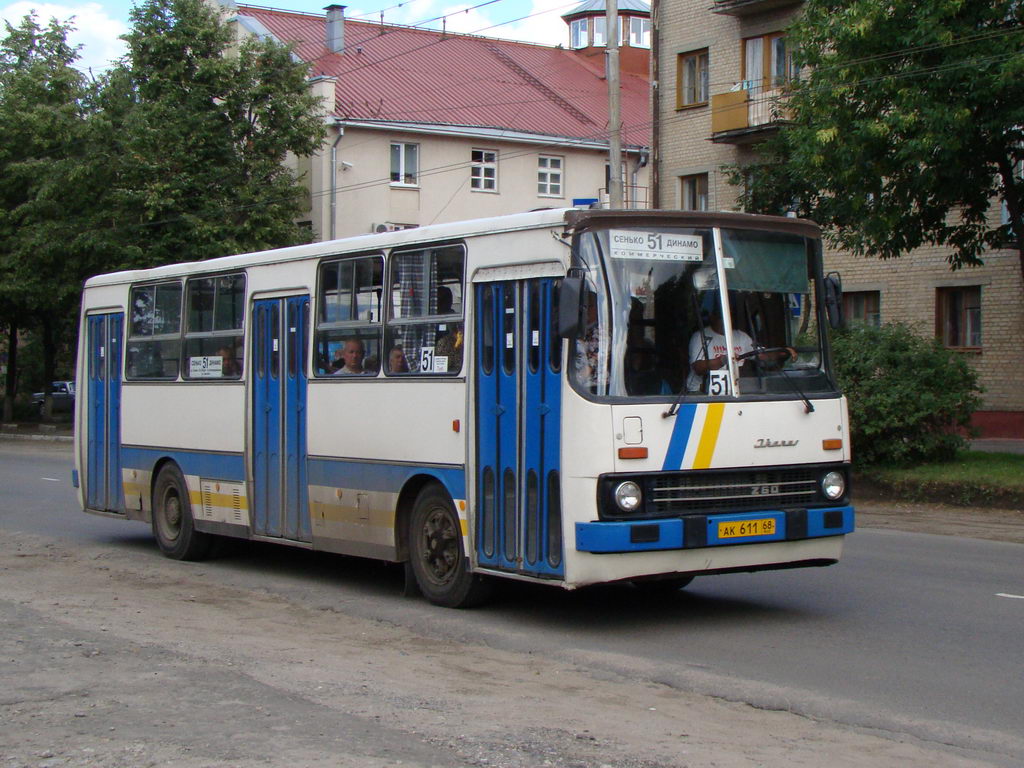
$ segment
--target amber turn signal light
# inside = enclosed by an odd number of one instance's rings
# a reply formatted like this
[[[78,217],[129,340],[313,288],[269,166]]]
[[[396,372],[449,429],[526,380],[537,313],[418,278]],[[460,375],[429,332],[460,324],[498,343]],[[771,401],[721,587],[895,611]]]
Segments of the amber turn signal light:
[[[618,450],[618,457],[621,459],[646,459],[648,456],[648,449],[645,447],[620,447]]]
[[[822,446],[823,450],[842,450],[842,439],[824,439],[822,442]]]

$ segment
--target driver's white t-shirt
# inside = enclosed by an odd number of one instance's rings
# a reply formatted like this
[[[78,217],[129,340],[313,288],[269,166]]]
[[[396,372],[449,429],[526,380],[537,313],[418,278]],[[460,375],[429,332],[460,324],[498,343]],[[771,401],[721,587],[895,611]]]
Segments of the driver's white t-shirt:
[[[689,349],[690,372],[687,381],[687,390],[696,391],[701,388],[702,376],[696,373],[692,367],[694,362],[706,359],[713,359],[726,354],[727,349],[725,336],[709,328],[704,328],[704,336],[706,340],[707,358],[705,358],[705,348],[701,341],[700,331],[695,331],[690,340]],[[742,330],[733,329],[734,354],[739,355],[752,351],[754,347],[751,337]]]

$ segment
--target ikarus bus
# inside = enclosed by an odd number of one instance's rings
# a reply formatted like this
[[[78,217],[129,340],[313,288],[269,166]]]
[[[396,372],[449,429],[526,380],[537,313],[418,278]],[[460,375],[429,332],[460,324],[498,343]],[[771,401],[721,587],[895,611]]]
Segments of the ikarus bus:
[[[76,421],[76,485],[85,511],[149,523],[161,551],[177,560],[205,558],[217,537],[234,537],[404,563],[408,581],[437,605],[462,606],[481,601],[493,579],[505,577],[573,588],[622,580],[649,591],[677,590],[699,575],[835,564],[855,519],[849,500],[850,447],[846,405],[833,377],[826,329],[839,321],[839,280],[823,276],[819,228],[807,221],[726,213],[562,209],[440,225],[93,277],[83,293]]]

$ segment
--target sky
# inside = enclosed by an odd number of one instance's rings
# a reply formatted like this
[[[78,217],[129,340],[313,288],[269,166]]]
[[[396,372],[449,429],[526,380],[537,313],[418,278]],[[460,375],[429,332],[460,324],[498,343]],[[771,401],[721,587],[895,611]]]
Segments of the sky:
[[[580,0],[469,0],[459,5],[447,0],[360,0],[346,6],[345,16],[378,20],[383,10],[385,22],[441,28],[442,22],[434,17],[445,16],[445,26],[449,31],[472,33],[551,45],[568,44],[568,27],[559,16],[579,4]],[[129,12],[133,4],[132,0],[44,2],[0,0],[0,17],[16,26],[26,14],[34,11],[42,25],[54,17],[63,22],[70,20],[76,30],[69,36],[72,44],[80,45],[80,59],[75,66],[98,75],[124,52],[124,43],[117,38],[129,31]],[[331,0],[275,0],[267,3],[250,3],[319,14]]]

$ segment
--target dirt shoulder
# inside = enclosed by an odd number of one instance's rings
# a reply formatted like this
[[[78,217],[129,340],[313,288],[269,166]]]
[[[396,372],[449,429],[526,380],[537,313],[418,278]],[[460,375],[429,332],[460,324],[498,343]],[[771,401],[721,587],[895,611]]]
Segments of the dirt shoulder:
[[[864,500],[854,499],[858,527],[890,529],[910,532],[960,536],[1018,543],[1024,543],[1024,509],[1010,509],[964,507],[938,503],[916,503],[896,501]]]
[[[645,678],[627,679],[588,666],[423,635],[403,627],[346,612],[344,599],[325,609],[259,590],[217,584],[215,568],[163,560],[149,548],[66,545],[48,537],[6,532],[0,540],[0,762],[6,768],[44,768],[172,765],[185,768],[443,766],[489,766],[497,768],[673,768],[769,766],[858,768],[990,765],[939,745],[892,737],[690,693]]]

